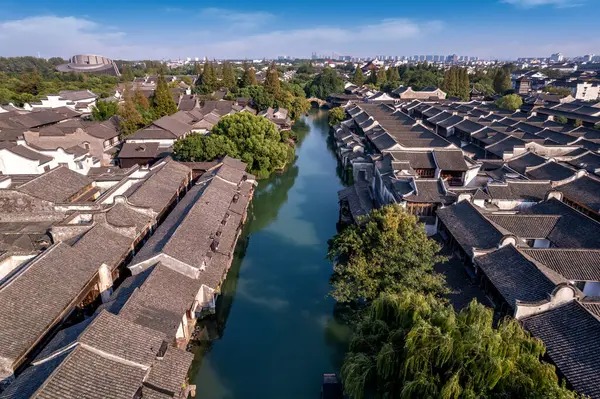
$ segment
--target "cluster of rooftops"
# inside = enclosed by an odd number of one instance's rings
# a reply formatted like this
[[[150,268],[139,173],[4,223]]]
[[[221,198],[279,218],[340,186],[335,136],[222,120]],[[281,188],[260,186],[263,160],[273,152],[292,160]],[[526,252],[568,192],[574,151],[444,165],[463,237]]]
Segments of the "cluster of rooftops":
[[[548,359],[556,365],[558,373],[574,389],[591,397],[600,397],[599,366],[597,360],[600,355],[600,242],[600,131],[588,127],[557,123],[547,114],[536,114],[536,108],[526,112],[509,112],[483,102],[407,101],[392,105],[357,102],[346,106],[347,119],[334,128],[336,151],[342,163],[353,176],[354,184],[339,193],[342,221],[360,224],[371,209],[388,204],[398,204],[421,220],[428,235],[439,235],[462,265],[466,274],[487,294],[499,316],[516,317],[530,333],[545,342]],[[599,104],[580,104],[584,112],[600,114]]]
[[[245,163],[226,157],[221,162],[185,164],[167,158],[147,170],[136,166],[126,169],[108,167],[92,168],[87,177],[62,166],[39,175],[5,179],[0,190],[0,371],[0,398],[56,397],[123,398],[184,398],[195,389],[186,379],[193,357],[186,349],[199,317],[214,311],[216,299],[231,263],[233,252],[253,194],[255,177],[245,172]]]

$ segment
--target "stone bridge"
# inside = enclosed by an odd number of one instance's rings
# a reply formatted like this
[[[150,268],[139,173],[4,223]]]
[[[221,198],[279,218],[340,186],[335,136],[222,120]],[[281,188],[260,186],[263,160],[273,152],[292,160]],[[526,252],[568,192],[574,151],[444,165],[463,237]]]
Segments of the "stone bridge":
[[[316,103],[320,106],[318,107],[322,107],[328,104],[327,103],[325,100],[324,100],[317,98],[313,97],[306,99],[311,103]]]

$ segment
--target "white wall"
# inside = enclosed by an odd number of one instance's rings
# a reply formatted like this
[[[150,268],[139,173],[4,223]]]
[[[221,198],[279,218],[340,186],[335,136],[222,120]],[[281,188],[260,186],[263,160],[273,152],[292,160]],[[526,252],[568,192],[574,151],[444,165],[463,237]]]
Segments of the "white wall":
[[[586,282],[584,286],[583,292],[585,296],[600,296],[600,282]]]
[[[55,159],[45,164],[40,165],[39,162],[24,158],[5,149],[0,150],[0,171],[4,174],[40,174],[44,172],[44,166],[49,166],[50,170],[59,166]]]

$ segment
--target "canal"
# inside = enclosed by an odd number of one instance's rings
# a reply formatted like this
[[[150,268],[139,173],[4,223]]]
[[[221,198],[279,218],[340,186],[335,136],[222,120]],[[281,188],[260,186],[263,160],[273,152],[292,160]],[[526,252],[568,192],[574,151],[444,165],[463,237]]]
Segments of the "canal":
[[[298,136],[295,163],[284,172],[259,183],[233,263],[217,305],[217,315],[204,322],[205,337],[211,341],[195,348],[196,359],[190,372],[191,382],[197,385],[197,398],[206,399],[248,398],[252,399],[319,398],[322,373],[339,370],[349,332],[333,319],[333,300],[327,297],[331,264],[326,260],[327,240],[335,234],[338,217],[337,191],[344,187],[336,172],[338,164],[335,155],[327,146],[328,128],[326,110],[312,109],[310,114],[295,124],[294,129]]]

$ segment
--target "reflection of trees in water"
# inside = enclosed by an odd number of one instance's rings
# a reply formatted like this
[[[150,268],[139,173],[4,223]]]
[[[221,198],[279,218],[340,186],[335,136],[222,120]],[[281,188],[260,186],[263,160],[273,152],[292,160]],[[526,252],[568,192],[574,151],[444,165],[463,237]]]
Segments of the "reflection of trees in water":
[[[277,218],[280,208],[287,202],[289,190],[293,187],[296,179],[299,173],[299,168],[294,164],[280,174],[275,174],[266,180],[260,181],[259,185],[256,189],[249,213],[247,229],[247,235],[263,229]]]
[[[307,122],[305,118],[303,117],[294,123],[293,128],[292,126],[292,131],[296,134],[297,138],[296,142],[296,146],[299,147],[307,136],[308,136],[308,132],[310,131],[310,126]]]

